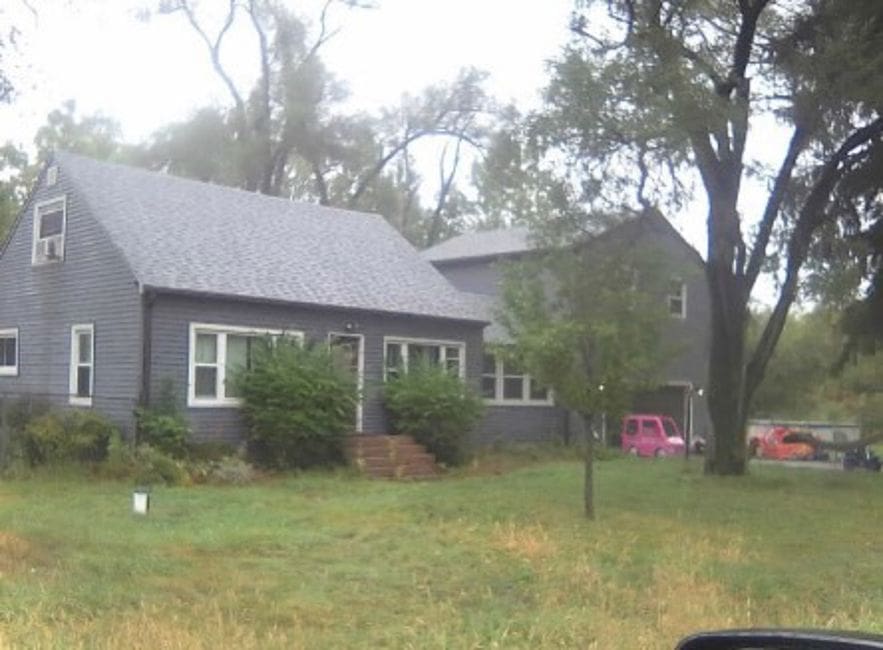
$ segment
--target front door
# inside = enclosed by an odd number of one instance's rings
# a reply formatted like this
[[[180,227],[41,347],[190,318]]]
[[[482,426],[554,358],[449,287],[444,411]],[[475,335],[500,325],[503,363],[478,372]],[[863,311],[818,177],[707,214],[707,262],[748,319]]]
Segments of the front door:
[[[359,334],[329,333],[329,344],[332,349],[340,351],[348,367],[356,378],[359,393],[354,424],[356,432],[362,432],[362,401],[364,366],[363,343],[363,336]]]

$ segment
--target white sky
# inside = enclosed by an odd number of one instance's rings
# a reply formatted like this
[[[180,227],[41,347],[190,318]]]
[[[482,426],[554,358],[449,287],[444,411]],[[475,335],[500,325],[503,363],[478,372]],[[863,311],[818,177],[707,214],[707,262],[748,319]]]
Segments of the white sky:
[[[120,122],[125,140],[139,142],[168,122],[186,119],[196,107],[230,102],[225,89],[212,70],[204,47],[181,14],[138,21],[135,9],[151,5],[151,0],[30,0],[39,12],[35,19],[18,0],[0,0],[23,33],[14,70],[20,93],[12,106],[0,108],[0,139],[30,146],[36,129],[44,123],[48,112],[70,98],[76,100],[79,115],[101,112]],[[404,92],[417,93],[428,84],[453,78],[461,67],[471,65],[491,72],[488,89],[501,103],[513,101],[523,110],[537,105],[547,78],[545,63],[556,55],[567,39],[572,0],[381,0],[375,10],[333,9],[328,23],[341,31],[321,52],[328,68],[350,86],[352,108],[370,111],[396,102]],[[256,74],[254,47],[243,32],[231,34],[225,62],[244,83]],[[687,239],[704,255],[705,247],[705,208],[699,202],[682,215],[668,215]],[[317,19],[322,0],[302,0],[290,3],[307,21]],[[748,215],[760,214],[762,193],[747,192],[743,207]],[[223,10],[227,0],[202,0],[199,6],[206,15]],[[779,136],[774,129],[758,145],[779,153]],[[423,171],[429,181],[436,178],[435,168]]]

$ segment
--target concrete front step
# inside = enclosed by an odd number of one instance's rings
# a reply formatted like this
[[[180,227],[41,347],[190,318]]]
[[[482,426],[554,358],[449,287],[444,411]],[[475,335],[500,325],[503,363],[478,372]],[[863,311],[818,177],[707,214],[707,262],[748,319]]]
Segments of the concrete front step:
[[[361,434],[350,436],[345,447],[348,458],[351,464],[367,475],[376,478],[421,479],[437,478],[442,471],[436,463],[434,456],[408,436],[401,436]]]

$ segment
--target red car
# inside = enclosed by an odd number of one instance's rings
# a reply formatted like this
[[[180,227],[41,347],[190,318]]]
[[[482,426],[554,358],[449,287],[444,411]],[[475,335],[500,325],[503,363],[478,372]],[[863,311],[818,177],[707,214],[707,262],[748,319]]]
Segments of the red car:
[[[764,434],[750,439],[749,448],[753,455],[759,458],[782,460],[813,460],[820,459],[819,446],[820,441],[812,434],[806,431],[798,430],[780,426],[775,427]]]

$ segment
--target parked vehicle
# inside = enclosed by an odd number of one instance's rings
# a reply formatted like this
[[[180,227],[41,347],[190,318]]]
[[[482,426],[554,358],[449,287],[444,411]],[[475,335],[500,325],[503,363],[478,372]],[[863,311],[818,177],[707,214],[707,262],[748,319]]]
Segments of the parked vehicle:
[[[697,633],[681,640],[675,650],[781,650],[786,649],[799,650],[883,650],[883,636],[864,633],[823,630],[755,629],[740,629]]]
[[[865,469],[871,471],[879,472],[883,466],[881,460],[868,446],[860,448],[846,451],[843,457],[842,464],[844,470]]]
[[[829,455],[820,448],[820,440],[807,431],[797,430],[786,427],[774,427],[761,436],[757,436],[751,439],[749,443],[750,453],[759,458],[781,460],[829,460]]]
[[[628,453],[639,456],[654,456],[659,457],[683,454],[685,445],[683,437],[675,421],[669,416],[657,414],[634,414],[626,416],[623,420],[621,435],[621,448]]]

